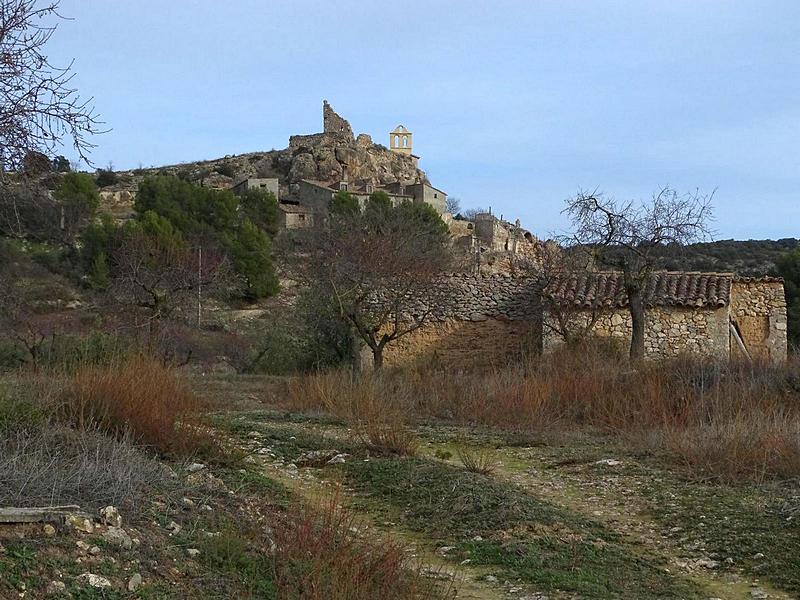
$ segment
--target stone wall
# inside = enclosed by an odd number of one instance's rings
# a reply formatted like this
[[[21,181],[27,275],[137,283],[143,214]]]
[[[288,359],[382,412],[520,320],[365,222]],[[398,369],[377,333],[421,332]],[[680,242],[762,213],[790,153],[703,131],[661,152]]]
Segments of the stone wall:
[[[542,307],[538,295],[539,285],[535,278],[504,275],[477,276],[469,274],[453,274],[442,278],[417,295],[404,318],[430,312],[427,323],[419,330],[388,345],[385,357],[387,364],[406,365],[421,361],[426,364],[440,364],[449,368],[483,367],[504,364],[540,347],[548,351],[564,341],[547,325],[556,321]],[[663,304],[646,309],[645,338],[646,356],[651,359],[672,358],[687,354],[704,356],[725,360],[737,355],[730,331],[731,319],[736,323],[752,356],[779,363],[787,358],[786,311],[782,281],[775,279],[737,279],[731,285],[730,304],[698,307]],[[607,308],[594,325],[592,334],[618,340],[625,349],[630,345],[631,321],[627,307]],[[590,316],[586,311],[577,310],[571,315],[578,324],[587,322]]]
[[[728,307],[711,308],[653,307],[646,310],[645,337],[645,347],[646,357],[652,359],[676,357],[685,354],[701,355],[721,359],[727,359],[730,353],[730,346],[728,318]],[[623,347],[629,348],[632,328],[630,314],[627,308],[606,311],[600,315],[592,330],[593,335],[618,340]],[[551,315],[545,314],[543,320],[543,347],[547,351],[564,342],[554,330],[555,318]],[[577,328],[587,323],[591,316],[588,312],[580,311],[570,317],[574,319]]]
[[[783,283],[780,279],[766,278],[740,278],[734,280],[731,290],[730,318],[737,328],[751,357],[755,359],[782,362],[787,358],[787,314]],[[734,355],[739,353],[738,345],[734,343],[732,347]]]
[[[302,180],[298,185],[294,195],[302,206],[306,207],[315,213],[323,215],[327,214],[332,196],[333,192],[326,188]]]
[[[290,136],[289,141],[289,148],[293,150],[300,148],[312,148],[318,145],[321,145],[327,141],[330,145],[334,142],[324,133],[316,133],[314,134],[299,134]]]
[[[479,321],[467,321],[449,320],[433,322],[387,346],[384,359],[386,365],[407,367],[415,365],[453,370],[465,370],[498,368],[519,361],[526,355],[538,353],[540,333],[537,323],[528,321],[514,321],[496,318],[489,318]]]
[[[428,318],[431,322],[462,321],[478,322],[494,319],[514,321],[539,321],[541,314],[537,279],[529,277],[512,277],[508,275],[495,275],[479,277],[470,274],[454,273],[442,277],[414,293],[414,300],[407,305],[403,318],[410,318],[415,315],[429,314]],[[375,299],[376,305],[384,305],[386,300],[379,295]]]

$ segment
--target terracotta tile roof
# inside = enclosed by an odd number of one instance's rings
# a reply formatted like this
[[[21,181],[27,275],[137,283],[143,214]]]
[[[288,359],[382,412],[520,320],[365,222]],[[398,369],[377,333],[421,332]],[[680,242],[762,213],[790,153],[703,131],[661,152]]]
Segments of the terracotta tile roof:
[[[728,304],[733,275],[728,273],[656,272],[652,276],[644,292],[645,306],[662,306],[705,307],[712,308],[722,307]],[[624,289],[623,276],[621,272],[597,272],[595,273],[577,273],[558,276],[545,287],[545,294],[550,298],[585,308],[618,308],[627,307],[628,301]]]

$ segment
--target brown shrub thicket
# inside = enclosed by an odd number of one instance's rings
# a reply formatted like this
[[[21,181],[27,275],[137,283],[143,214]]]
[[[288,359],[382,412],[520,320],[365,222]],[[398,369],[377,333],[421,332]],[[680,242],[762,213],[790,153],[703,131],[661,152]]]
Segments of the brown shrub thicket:
[[[360,528],[351,515],[341,507],[339,494],[333,494],[317,508],[300,510],[285,517],[284,521],[274,528],[276,548],[276,581],[280,597],[289,599],[320,600],[359,600],[365,598],[380,598],[386,600],[437,598],[452,597],[447,585],[435,585],[424,577],[419,566],[411,561],[405,547],[391,540],[369,540],[358,535]]]
[[[207,443],[206,435],[192,421],[203,406],[184,380],[162,362],[136,353],[108,366],[88,365],[78,369],[74,376],[68,380],[61,396],[58,411],[59,416],[80,429],[98,429],[114,437],[129,436],[136,442],[153,448],[160,452],[177,453],[194,452]]]
[[[299,379],[293,382],[289,389],[290,405],[297,410],[307,410],[322,409],[340,418],[351,427],[356,439],[372,451],[380,454],[413,455],[418,445],[415,434],[408,428],[408,418],[412,413],[412,397],[406,394],[412,390],[403,385],[402,379],[375,377],[356,378],[349,370],[338,370],[323,374]]]
[[[631,443],[663,454],[687,468],[693,477],[723,480],[787,478],[800,476],[800,360],[779,366],[755,363],[718,363],[689,358],[634,366],[623,356],[594,348],[584,347],[552,354],[529,364],[488,373],[466,373],[415,371],[389,371],[353,379],[348,373],[332,372],[308,376],[294,384],[290,399],[293,409],[324,409],[353,422],[364,409],[370,422],[376,413],[396,422],[424,416],[521,432],[548,432],[592,430],[623,437]]]

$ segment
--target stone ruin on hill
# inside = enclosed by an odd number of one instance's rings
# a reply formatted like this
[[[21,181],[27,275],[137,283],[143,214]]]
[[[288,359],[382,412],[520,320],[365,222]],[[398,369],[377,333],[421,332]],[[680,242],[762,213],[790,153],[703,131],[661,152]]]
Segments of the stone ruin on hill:
[[[323,131],[319,133],[294,135],[289,138],[289,147],[275,156],[272,161],[273,171],[288,188],[289,193],[295,191],[294,185],[303,180],[310,180],[329,183],[341,181],[358,182],[369,182],[377,186],[400,184],[429,183],[426,174],[417,167],[417,156],[392,151],[385,146],[374,143],[371,137],[363,133],[355,136],[348,121],[335,112],[328,102],[323,101]]]
[[[327,100],[323,100],[323,133],[336,135],[352,141],[354,140],[352,129],[348,121],[336,113],[331,107]]]

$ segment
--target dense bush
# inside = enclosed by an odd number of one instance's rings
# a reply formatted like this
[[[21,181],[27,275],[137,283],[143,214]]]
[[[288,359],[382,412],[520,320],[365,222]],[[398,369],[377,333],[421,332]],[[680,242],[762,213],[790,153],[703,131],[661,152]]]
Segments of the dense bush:
[[[216,172],[221,175],[232,178],[235,177],[236,173],[235,168],[229,163],[223,163],[216,166],[215,169]]]
[[[35,429],[17,430],[0,437],[0,506],[39,506],[76,504],[87,510],[111,504],[133,508],[146,500],[155,487],[161,494],[177,485],[163,466],[136,447],[128,436],[113,439],[96,430],[77,430],[56,424]]]
[[[161,493],[176,487],[176,483],[158,462],[142,453],[126,433],[113,439],[92,428],[77,430],[64,425],[56,419],[59,380],[39,377],[4,381],[0,386],[0,506],[37,506],[75,504],[87,509],[113,504],[134,507],[145,499],[155,485]]]
[[[278,291],[278,280],[272,263],[270,235],[277,231],[278,210],[274,196],[256,192],[249,194],[241,201],[228,190],[218,190],[197,186],[178,178],[158,176],[145,179],[140,186],[135,203],[136,212],[141,216],[151,212],[167,219],[188,242],[207,244],[210,239],[225,251],[230,258],[235,272],[242,278],[245,296],[253,299],[269,296]]]
[[[67,239],[73,239],[95,216],[100,200],[96,185],[91,176],[85,173],[70,173],[66,174],[54,194],[60,204],[62,221],[62,230]]]
[[[97,186],[101,188],[114,185],[119,182],[119,177],[117,173],[112,170],[114,169],[110,166],[105,169],[97,169],[95,179]]]
[[[200,401],[192,392],[187,383],[172,370],[159,362],[141,355],[133,355],[109,366],[88,366],[80,368],[68,382],[61,396],[59,411],[60,417],[80,429],[98,429],[117,438],[131,437],[134,441],[163,452],[193,452],[206,442],[191,421],[201,407]]]
[[[348,324],[339,318],[332,300],[314,287],[301,292],[293,311],[279,311],[268,316],[250,336],[254,341],[246,357],[239,361],[244,371],[277,375],[293,374],[336,367],[353,362],[355,339]]]

